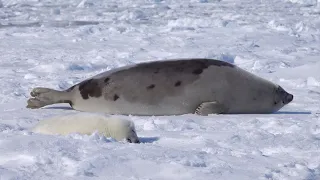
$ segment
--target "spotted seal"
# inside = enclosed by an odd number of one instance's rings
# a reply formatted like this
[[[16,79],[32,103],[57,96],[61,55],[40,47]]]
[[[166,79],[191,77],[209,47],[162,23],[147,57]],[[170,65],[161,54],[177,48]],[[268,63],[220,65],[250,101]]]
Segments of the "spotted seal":
[[[246,71],[230,63],[213,59],[177,59],[173,60],[157,61],[146,62],[125,66],[107,71],[85,80],[63,91],[60,91],[47,88],[34,88],[31,93],[32,98],[28,100],[27,108],[38,108],[52,104],[61,103],[69,103],[75,110],[91,112],[101,112],[110,114],[137,115],[176,115],[194,113],[201,115],[216,114],[247,113],[271,113],[277,111],[284,106],[293,100],[293,95],[288,93],[280,86]]]

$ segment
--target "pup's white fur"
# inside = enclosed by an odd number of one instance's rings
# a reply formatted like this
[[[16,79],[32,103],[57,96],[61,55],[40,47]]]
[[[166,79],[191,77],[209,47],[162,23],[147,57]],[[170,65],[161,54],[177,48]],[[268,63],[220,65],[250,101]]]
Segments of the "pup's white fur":
[[[88,113],[78,113],[75,114],[60,116],[53,117],[45,120],[41,120],[36,126],[32,128],[32,132],[46,134],[55,134],[66,135],[72,133],[88,134],[92,134],[93,132],[97,132],[102,135],[106,137],[111,137],[119,141],[126,139],[129,142],[136,143],[140,143],[136,133],[134,123],[131,121],[121,118],[114,117]]]

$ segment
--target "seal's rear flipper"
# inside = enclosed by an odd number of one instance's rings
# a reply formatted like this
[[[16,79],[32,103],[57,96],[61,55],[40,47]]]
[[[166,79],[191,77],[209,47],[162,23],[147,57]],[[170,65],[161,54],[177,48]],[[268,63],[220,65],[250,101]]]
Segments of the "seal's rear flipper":
[[[30,94],[33,98],[31,98],[26,102],[28,103],[27,108],[29,108],[34,109],[43,107],[49,105],[59,103],[69,103],[72,107],[72,101],[71,97],[70,92],[64,91],[59,91],[47,88],[38,87],[33,89]]]
[[[197,108],[196,107],[195,114],[206,116],[209,114],[219,114],[224,113],[226,109],[225,108],[223,105],[217,102],[205,102],[201,103]]]

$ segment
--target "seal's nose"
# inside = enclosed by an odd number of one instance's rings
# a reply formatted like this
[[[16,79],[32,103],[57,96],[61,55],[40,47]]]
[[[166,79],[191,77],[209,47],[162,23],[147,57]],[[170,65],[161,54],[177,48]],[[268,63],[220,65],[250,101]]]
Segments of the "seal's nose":
[[[287,93],[284,98],[283,103],[286,104],[290,103],[293,99],[293,95],[288,93]]]

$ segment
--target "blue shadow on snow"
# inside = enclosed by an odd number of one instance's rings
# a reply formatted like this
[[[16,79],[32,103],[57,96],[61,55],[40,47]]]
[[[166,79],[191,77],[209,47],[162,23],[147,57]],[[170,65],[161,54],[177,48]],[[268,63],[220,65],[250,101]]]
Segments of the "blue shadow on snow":
[[[139,137],[140,143],[152,143],[159,140],[159,137]]]
[[[313,114],[309,111],[279,111],[274,113],[272,114]]]

